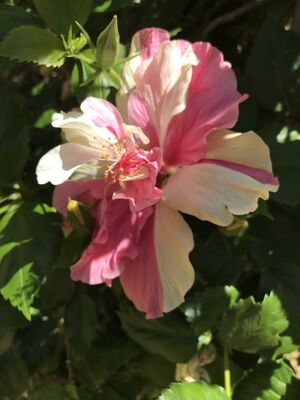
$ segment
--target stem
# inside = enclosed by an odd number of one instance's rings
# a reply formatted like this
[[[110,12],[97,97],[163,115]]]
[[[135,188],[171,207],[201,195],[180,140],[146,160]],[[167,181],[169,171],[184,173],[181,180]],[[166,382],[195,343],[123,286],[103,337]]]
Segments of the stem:
[[[232,397],[231,380],[231,374],[229,366],[229,357],[228,350],[225,346],[224,348],[224,385],[225,391],[229,399],[233,398]]]

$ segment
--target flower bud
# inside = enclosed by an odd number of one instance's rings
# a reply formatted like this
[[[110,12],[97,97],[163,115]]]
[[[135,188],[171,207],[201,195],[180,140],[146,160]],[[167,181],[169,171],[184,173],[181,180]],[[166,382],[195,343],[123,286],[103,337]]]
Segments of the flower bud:
[[[102,69],[108,68],[114,65],[118,55],[120,40],[118,29],[117,16],[114,16],[112,20],[108,26],[101,32],[97,40],[96,49],[96,58],[98,66]]]
[[[80,233],[86,235],[90,234],[92,230],[93,226],[93,220],[89,210],[85,205],[75,200],[70,199],[68,202],[67,209],[68,213],[67,214],[67,219],[71,226]]]

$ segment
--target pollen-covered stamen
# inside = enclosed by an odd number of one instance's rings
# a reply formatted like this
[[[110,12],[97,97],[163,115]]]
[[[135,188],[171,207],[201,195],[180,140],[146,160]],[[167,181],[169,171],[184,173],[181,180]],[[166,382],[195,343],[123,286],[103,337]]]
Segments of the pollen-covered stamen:
[[[135,151],[130,151],[126,152],[122,155],[121,159],[108,169],[105,174],[106,179],[110,180],[114,183],[142,179],[146,179],[149,175],[149,171],[147,167],[148,162],[145,156],[144,150],[139,150]]]

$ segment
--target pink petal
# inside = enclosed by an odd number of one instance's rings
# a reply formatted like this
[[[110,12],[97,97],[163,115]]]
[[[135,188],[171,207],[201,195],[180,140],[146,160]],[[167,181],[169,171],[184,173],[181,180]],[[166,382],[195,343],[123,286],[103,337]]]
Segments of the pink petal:
[[[105,100],[92,97],[87,97],[82,103],[80,107],[83,113],[88,115],[96,125],[100,127],[104,127],[110,130],[119,140],[125,137],[122,118],[118,110],[112,104]]]
[[[138,245],[138,254],[136,258],[130,261],[122,273],[120,277],[121,284],[127,297],[132,300],[136,308],[141,311],[146,313],[146,318],[150,319],[159,317],[163,315],[163,297],[162,286],[158,269],[156,255],[154,245],[154,227],[155,219],[153,213],[148,219],[145,225],[141,231],[141,235]]]
[[[156,28],[146,28],[137,32],[136,32],[132,39],[131,48],[131,54],[139,50],[142,60],[145,60],[154,56],[157,52],[162,44],[171,40],[168,31],[162,29]]]
[[[64,215],[66,215],[67,211],[67,205],[69,198],[74,199],[82,202],[88,205],[92,205],[99,200],[107,195],[110,184],[103,180],[94,179],[96,180],[76,181],[67,181],[62,184],[55,187],[53,195],[53,205],[58,211]]]
[[[120,277],[122,285],[126,294],[134,303],[137,309],[146,313],[146,318],[150,319],[162,316],[164,312],[170,311],[182,303],[185,295],[194,282],[194,272],[189,259],[189,253],[193,247],[193,241],[192,232],[179,213],[160,202],[155,207],[155,211],[147,221],[141,233],[138,246],[139,250],[137,258],[128,264]]]
[[[141,95],[136,89],[129,95],[128,102],[128,119],[131,124],[135,125],[140,127],[149,139],[151,143],[146,147],[151,148],[155,147],[159,145],[158,141],[158,137],[155,129],[152,123],[151,123],[148,111]]]
[[[121,187],[121,191],[114,194],[113,199],[128,199],[130,202],[130,208],[132,212],[137,212],[158,202],[162,195],[162,190],[156,187],[157,176],[160,169],[161,159],[161,151],[159,148],[155,148],[149,151],[141,151],[128,154],[129,162],[125,158],[126,165],[121,169],[126,172],[126,168],[130,170],[131,168],[131,175],[129,174],[126,179],[120,182]],[[134,176],[134,172],[138,174],[141,170],[147,173],[145,177]],[[130,164],[134,164],[134,168],[132,168]]]
[[[206,149],[205,142],[206,137],[213,129],[230,128],[236,123],[239,111],[238,106],[240,102],[245,100],[247,96],[241,96],[237,89],[236,79],[230,64],[224,61],[222,53],[208,43],[200,42],[193,44],[193,50],[199,61],[198,65],[193,67],[193,72],[191,82],[187,92],[186,107],[184,111],[173,118],[170,124],[164,146],[164,157],[167,164],[172,165],[177,164],[181,165],[195,163],[205,156]]]
[[[98,208],[96,219],[97,223],[94,231],[94,235],[90,244],[83,253],[79,261],[71,267],[71,276],[73,280],[79,280],[85,283],[94,284],[105,283],[111,285],[111,280],[119,276],[124,269],[126,260],[134,259],[138,254],[138,248],[137,244],[141,228],[152,209],[147,209],[143,212],[139,213],[130,213],[128,206],[128,202],[123,200],[109,200],[108,202],[102,201]]]
[[[154,126],[159,137],[159,144],[163,143],[169,123],[173,117],[183,111],[186,105],[186,93],[191,80],[192,72],[192,62],[196,60],[191,50],[191,46],[188,42],[180,41],[173,41],[168,43],[163,44],[153,58],[145,72],[141,74],[136,73],[135,77],[137,88],[144,101],[152,123]]]

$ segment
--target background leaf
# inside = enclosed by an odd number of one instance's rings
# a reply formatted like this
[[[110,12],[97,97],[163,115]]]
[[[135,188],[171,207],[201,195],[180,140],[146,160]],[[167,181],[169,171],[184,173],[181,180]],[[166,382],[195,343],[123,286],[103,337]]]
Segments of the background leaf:
[[[0,49],[0,55],[13,60],[17,60],[20,62],[32,62],[43,65],[57,67],[61,66],[64,62],[64,57],[66,53],[61,40],[52,32],[35,26],[24,26],[15,28],[9,32],[2,42]]]
[[[75,23],[75,21],[79,22],[82,25],[84,25],[92,9],[93,5],[93,0],[50,0],[52,1],[44,0],[34,0],[34,4],[38,12],[48,26],[54,29],[57,33],[68,34],[71,24],[74,30],[78,29]]]

